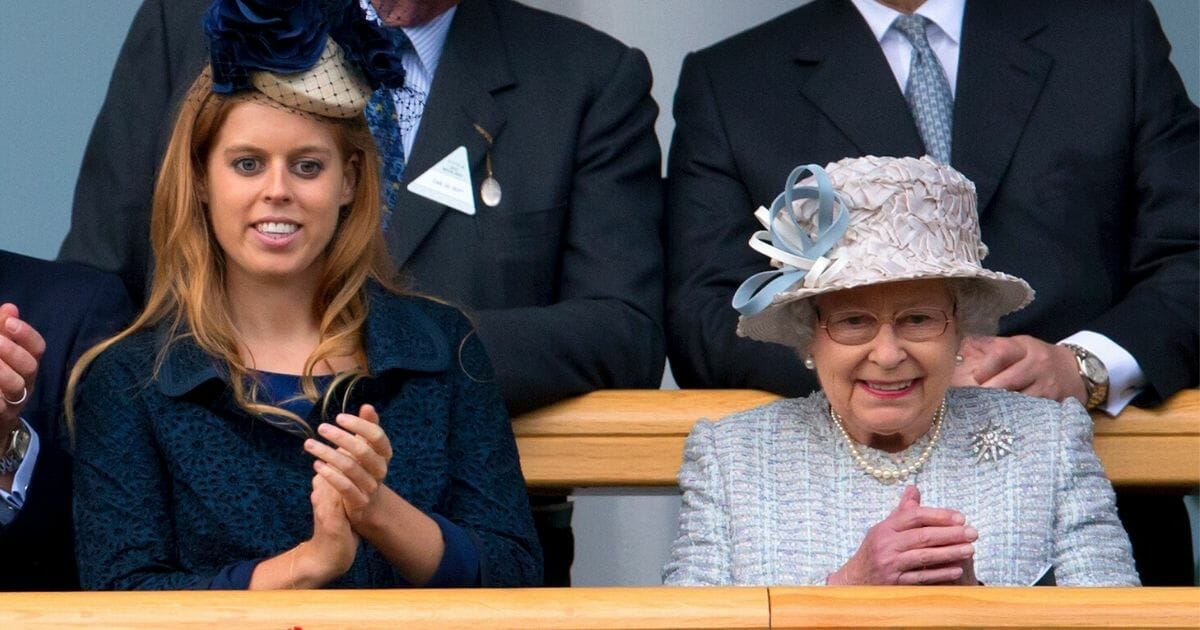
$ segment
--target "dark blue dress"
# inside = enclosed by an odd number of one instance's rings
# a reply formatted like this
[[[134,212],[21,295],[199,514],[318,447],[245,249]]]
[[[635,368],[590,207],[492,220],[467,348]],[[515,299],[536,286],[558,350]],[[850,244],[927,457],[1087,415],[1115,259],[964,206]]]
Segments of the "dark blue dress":
[[[244,587],[255,563],[283,552],[312,535],[311,456],[302,450],[303,438],[250,416],[234,405],[219,364],[188,340],[174,342],[155,376],[155,362],[163,337],[157,331],[143,331],[113,346],[93,363],[79,388],[74,507],[81,583],[88,589],[167,589]],[[484,351],[467,319],[455,309],[419,298],[395,296],[373,286],[364,341],[371,375],[335,395],[351,413],[367,402],[375,406],[395,451],[385,483],[400,495],[439,522],[448,542],[442,569],[463,561],[451,536],[465,534],[478,558],[477,583],[487,586],[539,585],[541,561],[509,420]],[[379,588],[407,585],[404,579],[378,551],[364,540],[350,570],[328,586]],[[320,401],[307,418],[314,427],[322,419]],[[440,571],[433,584],[457,585]],[[324,420],[343,411],[340,404]]]

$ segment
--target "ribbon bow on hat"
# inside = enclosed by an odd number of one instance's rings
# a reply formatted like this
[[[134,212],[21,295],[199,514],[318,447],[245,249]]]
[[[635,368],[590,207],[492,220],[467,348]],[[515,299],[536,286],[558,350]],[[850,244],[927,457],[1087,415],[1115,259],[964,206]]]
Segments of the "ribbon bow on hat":
[[[743,315],[756,315],[771,305],[775,296],[802,281],[806,288],[817,287],[822,274],[835,274],[846,265],[846,258],[824,256],[844,236],[849,224],[849,211],[843,199],[834,189],[828,174],[821,166],[810,164],[795,168],[787,178],[785,189],[773,202],[769,211],[761,207],[754,214],[766,229],[755,232],[748,241],[751,248],[771,258],[778,269],[755,274],[745,280],[733,295],[732,306]],[[795,203],[797,199],[818,199],[817,236],[812,239],[797,220]],[[797,182],[811,173],[817,186],[798,186]]]

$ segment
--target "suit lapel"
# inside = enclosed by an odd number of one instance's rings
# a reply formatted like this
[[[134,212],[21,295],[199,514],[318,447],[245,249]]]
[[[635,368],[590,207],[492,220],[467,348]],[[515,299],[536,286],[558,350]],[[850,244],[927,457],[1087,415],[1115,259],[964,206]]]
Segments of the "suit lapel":
[[[1043,28],[1045,23],[1028,15],[1024,2],[1014,3],[990,0],[968,0],[965,11],[955,103],[951,164],[976,184],[979,214],[985,212],[1008,168],[1027,121],[1040,95],[1053,62],[1049,56],[1029,45],[1026,40]]]
[[[466,146],[471,167],[472,188],[476,193],[482,180],[487,141],[473,126],[478,123],[497,140],[505,124],[505,116],[492,97],[493,92],[515,84],[508,66],[495,17],[487,3],[477,0],[464,0],[456,11],[430,91],[410,158],[405,166],[407,182],[411,182],[460,146]],[[396,265],[404,265],[446,212],[456,211],[441,204],[405,190],[401,192],[388,226],[389,247]],[[477,211],[485,206],[476,198]]]
[[[887,156],[922,155],[924,148],[906,102],[874,36],[860,15],[849,1],[827,1],[825,9],[806,12],[811,19],[803,28],[808,37],[798,37],[794,57],[803,75],[799,89],[802,95],[820,110],[863,154]]]

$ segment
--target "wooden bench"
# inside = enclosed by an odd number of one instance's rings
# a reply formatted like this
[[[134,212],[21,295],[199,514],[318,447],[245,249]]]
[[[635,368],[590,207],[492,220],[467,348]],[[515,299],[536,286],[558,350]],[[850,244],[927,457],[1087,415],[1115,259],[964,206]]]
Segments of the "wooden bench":
[[[471,628],[475,630],[562,628],[589,629],[636,628],[951,628],[968,626],[979,628],[1176,628],[1200,626],[1200,588],[1089,588],[835,587],[722,587],[718,588],[614,587],[610,588],[310,591],[19,593],[0,594],[0,628],[153,629],[268,628],[278,630]]]
[[[518,417],[513,421],[527,484],[534,489],[564,489],[588,487],[675,487],[684,441],[693,424],[700,418],[715,419],[776,400],[777,395],[751,390],[605,390],[566,400]],[[1095,414],[1096,450],[1115,485],[1125,488],[1157,488],[1194,491],[1200,484],[1200,390],[1184,390],[1156,409],[1127,408],[1117,419]]]

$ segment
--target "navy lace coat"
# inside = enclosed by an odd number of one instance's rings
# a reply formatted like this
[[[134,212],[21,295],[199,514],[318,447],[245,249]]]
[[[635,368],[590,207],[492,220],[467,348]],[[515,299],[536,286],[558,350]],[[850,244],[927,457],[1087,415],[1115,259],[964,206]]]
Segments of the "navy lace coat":
[[[107,349],[89,368],[78,393],[74,511],[81,583],[87,589],[168,589],[211,588],[225,583],[231,566],[276,555],[312,536],[311,457],[302,450],[302,439],[252,417],[235,406],[218,364],[188,340],[171,347],[156,379],[152,376],[161,336],[144,330]],[[486,586],[539,585],[541,561],[511,427],[485,353],[466,318],[455,309],[419,298],[395,296],[373,287],[364,336],[371,376],[352,386],[345,409],[352,412],[365,402],[375,405],[395,451],[385,483],[425,513],[438,515],[465,529],[478,551],[481,583]],[[407,583],[380,553],[364,541],[349,572],[328,586],[383,588]],[[308,418],[313,427],[320,421],[320,401]]]

